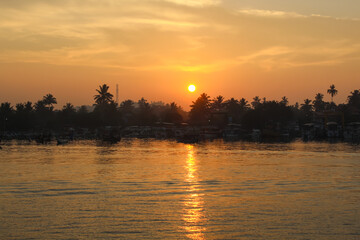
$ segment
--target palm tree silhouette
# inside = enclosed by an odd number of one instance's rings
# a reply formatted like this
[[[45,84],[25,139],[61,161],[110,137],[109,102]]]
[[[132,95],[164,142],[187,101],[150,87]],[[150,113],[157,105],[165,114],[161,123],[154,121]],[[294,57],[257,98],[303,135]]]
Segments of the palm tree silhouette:
[[[223,110],[224,106],[224,97],[220,95],[218,96],[212,100],[211,107],[214,110],[219,111]]]
[[[165,112],[165,120],[169,122],[176,123],[181,123],[183,119],[179,112],[180,107],[174,102],[172,102],[169,106],[168,104],[168,108]]]
[[[106,85],[106,84],[102,84],[104,85],[98,87],[100,88],[95,90],[99,93],[96,95],[94,95],[94,99],[96,104],[98,105],[111,103],[113,100],[112,101],[113,96],[112,94],[108,92],[109,86]]]
[[[240,108],[240,110],[244,111],[248,109],[250,106],[248,102],[245,98],[241,98],[238,103]]]
[[[288,98],[285,96],[283,96],[281,102],[279,102],[285,106],[287,106],[288,102]]]
[[[134,103],[133,101],[129,99],[130,100],[126,100],[121,103],[120,106],[121,111],[125,113],[132,113],[135,107],[134,108]]]
[[[62,111],[68,113],[75,113],[76,111],[74,106],[70,103],[66,103],[63,107]]]
[[[25,111],[30,112],[34,111],[33,110],[32,102],[28,101],[24,104],[25,106]]]
[[[331,95],[331,102],[333,102],[333,98],[336,94],[337,96],[338,90],[335,89],[335,85],[333,83],[327,91],[327,93]]]
[[[354,91],[350,93],[352,94],[348,96],[347,100],[349,105],[355,107],[359,106],[359,111],[360,109],[360,90],[354,90]]]
[[[258,107],[261,103],[260,101],[261,101],[259,97],[260,96],[256,96],[253,98],[253,102],[251,102],[251,104],[254,109]]]
[[[233,98],[230,99],[225,102],[226,109],[230,112],[237,112],[237,111],[239,108],[239,101]]]
[[[310,112],[311,111],[313,106],[312,105],[311,103],[313,102],[309,99],[305,99],[303,104],[301,104],[301,108],[300,109],[306,112]]]
[[[320,93],[317,93],[315,96],[315,100],[318,101],[323,101],[323,99],[324,95]]]
[[[190,121],[191,123],[198,124],[204,124],[208,123],[208,119],[210,112],[210,96],[209,96],[205,93],[203,93],[196,99],[197,100],[192,102],[192,105],[190,105],[191,109],[189,113]]]
[[[53,104],[57,104],[57,101],[55,97],[51,94],[48,94],[44,96],[42,102],[43,100],[44,105],[47,106],[48,110],[52,111],[54,107],[53,108]]]
[[[319,112],[324,110],[325,106],[325,102],[323,100],[324,95],[320,93],[317,93],[315,96],[315,100],[313,101],[313,105],[316,112]]]

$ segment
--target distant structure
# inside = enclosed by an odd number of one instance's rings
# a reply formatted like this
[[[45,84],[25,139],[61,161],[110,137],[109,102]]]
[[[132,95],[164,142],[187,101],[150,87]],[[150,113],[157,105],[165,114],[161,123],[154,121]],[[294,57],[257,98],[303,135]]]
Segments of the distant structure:
[[[119,93],[118,84],[116,84],[116,102],[118,105],[119,97]]]

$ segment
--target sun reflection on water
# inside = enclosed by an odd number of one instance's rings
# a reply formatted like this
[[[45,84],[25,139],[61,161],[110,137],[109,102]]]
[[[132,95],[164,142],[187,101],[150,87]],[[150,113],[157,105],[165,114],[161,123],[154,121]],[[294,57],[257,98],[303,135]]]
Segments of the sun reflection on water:
[[[197,175],[197,163],[194,154],[193,145],[186,145],[188,153],[185,167],[187,171],[185,182],[188,183],[187,190],[188,194],[184,200],[183,219],[185,222],[185,226],[186,236],[191,239],[201,240],[205,240],[204,233],[205,229],[204,224],[205,220],[203,204],[204,205],[203,197],[202,199],[203,194],[199,193],[200,192],[199,185],[199,179]]]

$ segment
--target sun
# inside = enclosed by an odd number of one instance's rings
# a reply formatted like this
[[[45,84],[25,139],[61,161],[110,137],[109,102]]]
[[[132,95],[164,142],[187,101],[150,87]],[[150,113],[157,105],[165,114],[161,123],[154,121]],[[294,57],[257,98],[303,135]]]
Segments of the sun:
[[[192,84],[188,86],[188,91],[191,92],[195,92],[196,88],[196,86]]]

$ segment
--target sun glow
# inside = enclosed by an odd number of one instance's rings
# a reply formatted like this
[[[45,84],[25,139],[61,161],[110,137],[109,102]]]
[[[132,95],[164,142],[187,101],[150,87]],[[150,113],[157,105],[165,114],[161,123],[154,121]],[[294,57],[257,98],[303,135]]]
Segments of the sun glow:
[[[189,85],[188,87],[188,91],[191,92],[195,92],[196,88],[196,86],[194,85]]]

